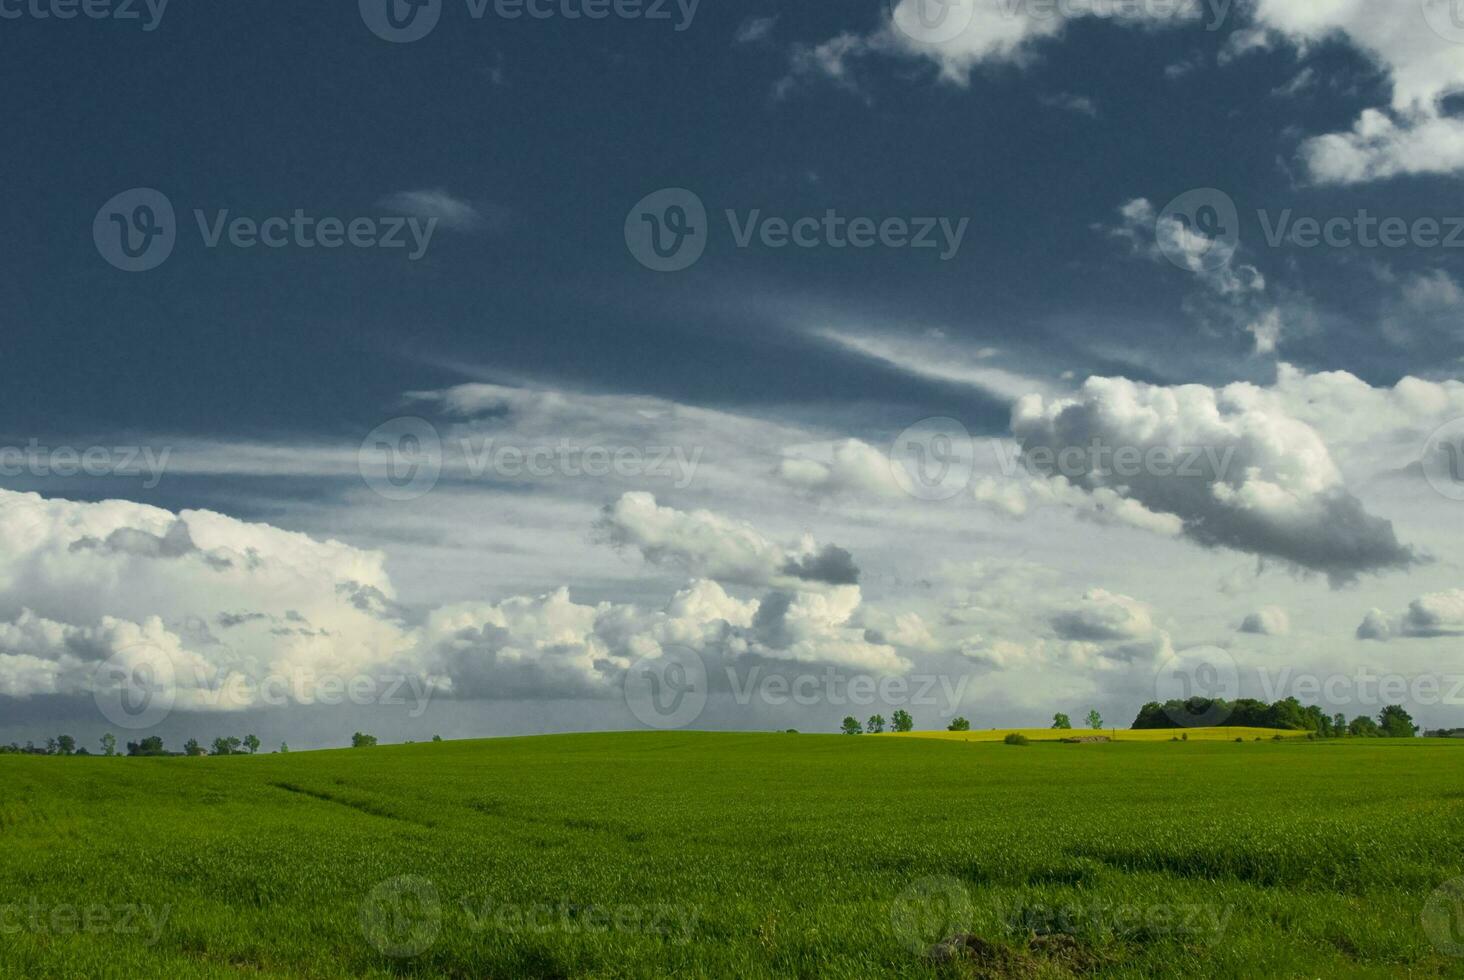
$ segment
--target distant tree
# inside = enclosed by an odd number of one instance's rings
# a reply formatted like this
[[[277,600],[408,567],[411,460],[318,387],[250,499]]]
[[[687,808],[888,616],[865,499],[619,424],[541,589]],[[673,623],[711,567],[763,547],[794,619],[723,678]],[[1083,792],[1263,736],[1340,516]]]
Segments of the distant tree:
[[[892,716],[892,730],[895,732],[909,732],[913,730],[914,721],[909,713],[902,709],[897,709]]]
[[[48,738],[44,752],[44,754],[51,755],[57,755],[59,750],[57,738]]]
[[[91,754],[88,749],[84,746],[81,747],[76,750],[76,756],[90,756]]]
[[[1103,722],[1101,714],[1095,709],[1089,712],[1087,716],[1087,723],[1089,728],[1093,730],[1101,730],[1103,727]]]
[[[1384,708],[1379,716],[1379,726],[1384,737],[1399,738],[1411,738],[1416,736],[1419,729],[1409,714],[1401,705],[1389,705]]]
[[[287,743],[282,742],[279,751],[281,754],[291,752]]]
[[[435,734],[432,738],[433,743],[439,743],[443,741],[442,737],[438,734]]]
[[[244,747],[248,749],[249,754],[255,754],[262,744],[257,736],[251,733],[245,736],[243,740]]]
[[[1004,743],[1010,745],[1025,746],[1029,744],[1029,739],[1023,734],[1014,732],[1005,736]]]
[[[878,713],[869,718],[866,724],[866,731],[870,733],[884,733],[886,722],[884,717]]]
[[[1371,718],[1364,716],[1358,716],[1348,726],[1349,735],[1361,737],[1379,737],[1382,733],[1377,723]]]
[[[212,754],[219,756],[226,756],[238,753],[243,744],[240,738],[232,736],[216,738],[212,744]]]
[[[956,717],[950,723],[947,730],[953,732],[969,732],[971,727],[969,721],[963,717]]]
[[[76,748],[76,744],[75,740],[72,736],[63,734],[58,737],[57,742],[57,750],[60,755],[69,756],[75,754]]]
[[[841,733],[845,735],[858,735],[862,734],[862,729],[857,719],[852,716],[846,716],[842,724]]]
[[[378,744],[377,738],[373,735],[357,732],[352,735],[351,744],[353,748],[372,747]]]
[[[1339,712],[1334,715],[1332,724],[1334,735],[1338,737],[1342,737],[1348,733],[1348,725],[1343,713]]]
[[[206,752],[196,739],[190,738],[184,743],[184,752],[186,756],[190,757],[205,756]]]
[[[1053,718],[1052,729],[1070,730],[1072,727],[1069,716],[1063,713],[1056,713]]]
[[[128,756],[160,756],[165,754],[163,739],[158,736],[149,736],[137,742],[129,742],[126,747]]]
[[[101,737],[100,742],[105,756],[115,756],[116,752],[117,740],[114,734],[108,732]]]

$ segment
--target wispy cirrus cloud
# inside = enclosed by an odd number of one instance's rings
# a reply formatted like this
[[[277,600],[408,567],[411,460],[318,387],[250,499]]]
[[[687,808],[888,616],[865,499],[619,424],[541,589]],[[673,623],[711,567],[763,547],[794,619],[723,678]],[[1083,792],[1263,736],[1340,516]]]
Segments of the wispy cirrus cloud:
[[[405,214],[425,219],[436,219],[440,226],[452,230],[464,232],[473,232],[489,228],[497,218],[496,208],[486,214],[470,202],[439,188],[401,191],[388,195],[379,202],[380,206]]]

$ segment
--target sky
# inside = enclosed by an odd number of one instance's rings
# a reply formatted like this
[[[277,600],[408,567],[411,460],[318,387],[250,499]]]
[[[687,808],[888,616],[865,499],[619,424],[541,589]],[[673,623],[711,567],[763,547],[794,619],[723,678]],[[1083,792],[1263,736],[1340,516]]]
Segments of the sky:
[[[909,710],[919,728],[1042,726],[1058,711],[1126,728],[1142,703],[1193,694],[1300,699],[1351,718],[1400,702],[1426,727],[1464,727],[1464,588],[1456,555],[1464,541],[1464,196],[1464,8],[1451,0],[910,0],[780,5],[695,0],[362,0],[357,5],[201,5],[142,0],[0,0],[6,132],[0,290],[0,742],[158,734],[170,744],[246,731],[300,748],[343,744],[358,729],[388,741],[630,728],[835,730],[842,719]]]

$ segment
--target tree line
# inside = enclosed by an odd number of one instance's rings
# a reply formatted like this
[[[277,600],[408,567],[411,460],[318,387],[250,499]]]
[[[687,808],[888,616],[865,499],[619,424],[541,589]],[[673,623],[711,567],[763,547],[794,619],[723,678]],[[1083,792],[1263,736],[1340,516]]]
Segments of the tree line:
[[[844,735],[878,734],[886,731],[886,722],[882,715],[877,714],[872,716],[862,725],[855,716],[846,716],[839,731]],[[914,720],[909,713],[902,709],[894,712],[890,729],[894,732],[908,732],[914,730]],[[971,722],[964,717],[956,717],[947,726],[947,732],[967,732],[971,730]],[[1100,731],[1103,727],[1103,720],[1099,711],[1091,710],[1086,717],[1090,729]],[[1058,713],[1053,718],[1052,729],[1072,729],[1068,714]]]
[[[1342,713],[1329,714],[1317,706],[1303,706],[1294,696],[1270,704],[1256,699],[1224,700],[1197,697],[1188,699],[1145,703],[1130,730],[1181,729],[1192,727],[1240,727],[1312,732],[1319,737],[1415,737],[1420,731],[1410,715],[1401,705],[1388,705],[1374,718],[1363,715],[1348,721]],[[844,735],[877,734],[887,731],[884,716],[876,714],[863,723],[853,716],[844,718],[840,731]],[[914,719],[903,709],[894,712],[890,731],[907,732],[914,730]],[[1098,710],[1090,710],[1084,719],[1090,730],[1101,731],[1105,725]],[[1054,713],[1051,730],[1072,730],[1069,714]],[[970,720],[958,716],[947,725],[947,731],[962,732],[971,730]],[[1464,736],[1464,730],[1441,730],[1427,734],[1441,737]]]
[[[193,757],[256,754],[262,746],[261,740],[251,733],[242,737],[232,736],[218,736],[207,748],[194,738],[187,739],[181,752],[167,750],[162,736],[150,736],[125,744],[125,755],[131,757]],[[101,751],[97,753],[90,752],[86,747],[78,745],[74,737],[64,734],[49,739],[42,747],[28,740],[23,746],[18,743],[0,744],[0,755],[11,754],[57,756],[81,756],[100,755],[106,757],[118,756],[118,743],[115,734],[105,733],[99,740]],[[367,748],[378,744],[377,736],[356,731],[351,738],[351,748]],[[286,754],[290,751],[288,744],[282,742],[277,752]],[[432,742],[442,742],[441,735],[433,735]]]
[[[1330,714],[1316,705],[1304,706],[1293,696],[1270,704],[1254,699],[1226,700],[1195,697],[1186,700],[1171,700],[1165,703],[1149,702],[1142,707],[1131,729],[1180,729],[1193,726],[1182,724],[1186,719],[1213,727],[1248,727],[1310,732],[1320,737],[1414,737],[1419,731],[1410,714],[1400,705],[1387,705],[1375,718],[1359,715],[1349,722],[1343,713]]]

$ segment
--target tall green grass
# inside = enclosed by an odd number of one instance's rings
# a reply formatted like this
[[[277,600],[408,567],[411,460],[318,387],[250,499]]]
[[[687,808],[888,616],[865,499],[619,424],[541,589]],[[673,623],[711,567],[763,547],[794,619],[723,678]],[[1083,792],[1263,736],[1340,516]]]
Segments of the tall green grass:
[[[0,910],[0,977],[364,976],[860,976],[1464,976],[1464,962],[1429,941],[1419,917],[1435,888],[1464,874],[1464,758],[1457,743],[1402,741],[1028,745],[823,736],[653,733],[533,738],[208,759],[0,758]]]

